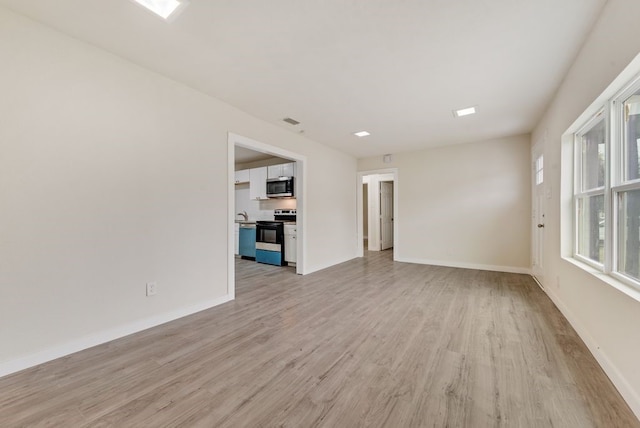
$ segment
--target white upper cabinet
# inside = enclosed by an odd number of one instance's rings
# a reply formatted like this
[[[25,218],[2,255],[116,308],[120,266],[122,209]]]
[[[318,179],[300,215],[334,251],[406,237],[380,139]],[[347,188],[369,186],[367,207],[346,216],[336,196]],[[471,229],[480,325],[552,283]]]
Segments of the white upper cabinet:
[[[254,168],[250,169],[250,200],[257,200],[268,199],[266,193],[267,167],[261,167],[259,168]]]
[[[283,164],[281,165],[282,169],[282,176],[291,177],[295,177],[296,175],[296,165],[295,161],[290,163]]]
[[[268,166],[268,178],[291,177],[295,177],[296,173],[296,162],[287,163],[278,165]]]
[[[250,169],[247,169],[243,170],[235,171],[235,184],[246,183],[250,181]]]

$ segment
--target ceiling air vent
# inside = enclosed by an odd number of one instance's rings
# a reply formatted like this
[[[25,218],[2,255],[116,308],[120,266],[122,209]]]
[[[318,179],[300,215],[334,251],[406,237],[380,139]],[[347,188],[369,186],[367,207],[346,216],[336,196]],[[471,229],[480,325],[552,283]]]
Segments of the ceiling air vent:
[[[290,118],[284,118],[283,121],[295,126],[296,125],[300,124],[300,122],[294,119]]]

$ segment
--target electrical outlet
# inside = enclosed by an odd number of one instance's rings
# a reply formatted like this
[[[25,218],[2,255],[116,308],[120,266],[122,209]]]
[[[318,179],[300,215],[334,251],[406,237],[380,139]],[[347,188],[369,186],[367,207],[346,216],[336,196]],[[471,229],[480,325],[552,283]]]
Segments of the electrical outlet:
[[[151,296],[156,295],[157,291],[157,284],[154,282],[150,282],[146,284],[146,296]]]

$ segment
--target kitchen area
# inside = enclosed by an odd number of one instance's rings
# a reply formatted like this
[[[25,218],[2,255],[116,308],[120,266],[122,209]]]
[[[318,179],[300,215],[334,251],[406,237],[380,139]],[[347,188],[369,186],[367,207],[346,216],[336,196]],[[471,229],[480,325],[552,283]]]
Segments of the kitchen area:
[[[261,159],[249,158],[251,162],[238,162],[237,154],[235,176],[235,256],[239,258],[261,264],[284,267],[290,266],[295,268],[297,260],[297,234],[296,163],[289,160],[265,155]],[[245,151],[241,150],[239,156],[251,156]]]

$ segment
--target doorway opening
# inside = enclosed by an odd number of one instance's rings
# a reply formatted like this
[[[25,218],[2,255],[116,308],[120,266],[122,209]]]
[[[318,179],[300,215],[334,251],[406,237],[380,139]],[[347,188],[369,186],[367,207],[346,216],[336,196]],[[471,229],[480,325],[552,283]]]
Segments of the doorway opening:
[[[358,256],[363,258],[365,251],[393,251],[393,260],[397,260],[398,254],[398,180],[397,168],[362,172],[358,173],[357,203],[358,221]]]
[[[228,276],[227,293],[235,299],[236,265],[250,267],[253,271],[280,269],[287,270],[293,274],[305,274],[305,203],[306,173],[305,169],[306,157],[292,152],[235,134],[228,133]],[[293,197],[274,197],[268,191],[271,174],[279,178],[287,177],[293,185]],[[261,228],[269,228],[283,219],[287,220],[276,229],[282,232],[277,242],[264,243],[265,250],[260,252],[259,236],[271,236],[269,232],[261,234]]]

